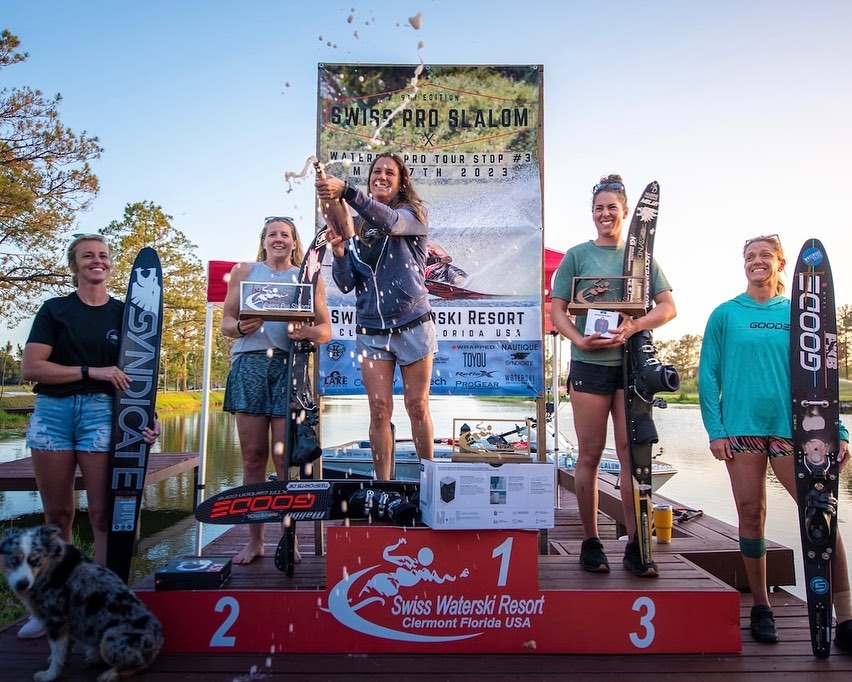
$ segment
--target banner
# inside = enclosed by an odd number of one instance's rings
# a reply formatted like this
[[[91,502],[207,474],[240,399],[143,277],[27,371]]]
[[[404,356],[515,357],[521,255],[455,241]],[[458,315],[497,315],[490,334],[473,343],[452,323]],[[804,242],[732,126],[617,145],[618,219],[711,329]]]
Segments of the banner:
[[[542,293],[543,230],[542,221],[542,66],[495,66],[323,64],[319,66],[318,156],[330,173],[365,191],[369,167],[378,152],[394,152],[403,157],[429,213],[429,256],[426,273],[439,345],[434,361],[431,394],[537,397],[543,390]],[[323,270],[332,324],[332,340],[319,351],[319,392],[324,395],[350,395],[364,392],[356,352],[354,293],[343,295],[333,282],[329,252]],[[398,371],[394,383],[395,394],[403,393]]]

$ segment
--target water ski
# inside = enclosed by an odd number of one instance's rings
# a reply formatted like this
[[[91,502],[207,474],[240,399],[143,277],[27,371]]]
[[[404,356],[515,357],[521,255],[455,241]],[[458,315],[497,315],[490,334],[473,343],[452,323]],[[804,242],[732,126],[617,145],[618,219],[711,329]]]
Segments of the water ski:
[[[290,521],[289,527],[294,527],[295,521],[340,519],[344,518],[386,520],[406,525],[413,523],[417,508],[416,502],[419,491],[419,482],[379,481],[351,479],[309,479],[296,481],[270,481],[245,485],[223,491],[207,499],[196,509],[195,516],[202,523],[231,525],[236,524],[282,522]]]
[[[131,378],[131,385],[125,390],[115,389],[112,433],[113,446],[110,458],[108,489],[109,522],[107,536],[107,565],[127,583],[137,534],[150,448],[142,439],[141,430],[154,424],[162,329],[163,298],[161,265],[156,250],[146,246],[138,254],[133,264],[127,290],[117,366]]]
[[[827,255],[819,239],[809,239],[804,244],[796,260],[791,299],[790,351],[793,431],[797,496],[805,575],[805,583],[813,653],[818,659],[830,656],[832,612],[831,560],[834,554],[837,530],[839,423],[838,351],[835,307],[832,275]]]
[[[630,568],[638,575],[653,577],[659,574],[653,561],[651,545],[652,489],[652,447],[659,441],[652,413],[654,407],[666,407],[665,401],[654,396],[659,391],[676,391],[679,387],[679,377],[676,369],[657,360],[651,332],[643,331],[630,337],[624,347],[623,366],[627,427],[637,533],[633,540],[638,543],[641,566]],[[633,214],[626,241],[623,272],[625,279],[624,301],[641,302],[645,313],[652,308],[652,280],[653,245],[659,205],[659,184],[653,181],[645,188]]]

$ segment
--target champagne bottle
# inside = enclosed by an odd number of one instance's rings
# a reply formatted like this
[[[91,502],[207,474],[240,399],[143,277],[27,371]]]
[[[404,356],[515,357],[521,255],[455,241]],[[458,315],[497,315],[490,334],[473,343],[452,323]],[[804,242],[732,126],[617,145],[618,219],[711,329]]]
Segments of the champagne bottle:
[[[335,234],[348,238],[352,233],[352,221],[350,212],[348,206],[342,198],[332,200],[326,199],[320,199],[320,206],[322,214],[330,231]],[[314,164],[317,175],[320,179],[325,179],[326,175],[323,164],[317,159]]]

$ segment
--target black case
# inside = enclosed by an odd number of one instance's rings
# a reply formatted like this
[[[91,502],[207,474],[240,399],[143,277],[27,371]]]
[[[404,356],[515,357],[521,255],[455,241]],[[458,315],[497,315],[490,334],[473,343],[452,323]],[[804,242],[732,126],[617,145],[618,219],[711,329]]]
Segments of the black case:
[[[217,589],[223,586],[231,574],[231,559],[223,557],[198,557],[190,556],[173,559],[164,567],[155,573],[155,590],[186,590]]]

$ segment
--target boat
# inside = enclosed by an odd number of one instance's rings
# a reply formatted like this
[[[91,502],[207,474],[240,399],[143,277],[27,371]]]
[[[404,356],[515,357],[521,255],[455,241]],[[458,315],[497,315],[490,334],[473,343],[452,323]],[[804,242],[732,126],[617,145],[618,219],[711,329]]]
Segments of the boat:
[[[527,453],[531,461],[535,461],[536,446],[535,441],[535,423],[531,421],[531,440],[527,440],[527,423],[517,425],[509,432],[462,443],[451,438],[435,438],[433,449],[435,460],[452,461],[454,451],[457,455],[462,451],[501,454],[512,453],[511,462],[522,461],[517,453]],[[335,446],[323,448],[322,461],[323,478],[374,478],[374,472],[371,448],[368,440],[353,440]],[[418,481],[420,477],[419,462],[412,439],[396,439],[394,462],[395,479],[406,481]],[[578,448],[560,432],[558,450],[549,447],[546,460],[551,463],[557,460],[559,468],[572,470],[576,467]],[[677,473],[677,467],[655,458],[652,464],[653,487],[656,491]],[[620,476],[620,463],[614,449],[606,448],[598,469],[616,477]],[[548,423],[548,441],[555,442],[552,425]]]

